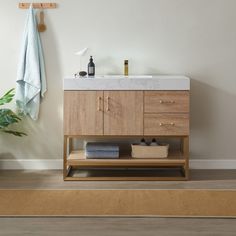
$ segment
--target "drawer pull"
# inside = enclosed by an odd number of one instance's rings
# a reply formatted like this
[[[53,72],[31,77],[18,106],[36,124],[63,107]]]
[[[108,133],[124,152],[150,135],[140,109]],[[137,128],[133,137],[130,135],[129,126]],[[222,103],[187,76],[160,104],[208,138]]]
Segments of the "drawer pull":
[[[165,101],[163,100],[158,101],[161,103],[159,104],[174,104],[176,102],[173,100],[167,100]]]
[[[172,123],[161,123],[158,125],[163,126],[175,126],[175,123],[171,122]]]
[[[101,101],[102,99],[99,95],[97,103],[97,111],[101,111]]]
[[[107,106],[106,110],[109,111],[110,111],[109,102],[110,98],[111,97],[107,96]]]

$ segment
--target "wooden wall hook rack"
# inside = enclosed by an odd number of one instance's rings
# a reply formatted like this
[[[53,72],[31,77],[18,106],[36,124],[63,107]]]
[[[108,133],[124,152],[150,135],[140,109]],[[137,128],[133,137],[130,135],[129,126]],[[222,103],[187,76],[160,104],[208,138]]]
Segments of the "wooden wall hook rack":
[[[44,9],[53,9],[57,7],[57,4],[55,3],[33,3],[33,8]],[[31,3],[19,3],[19,8],[24,9],[25,9],[29,8]]]

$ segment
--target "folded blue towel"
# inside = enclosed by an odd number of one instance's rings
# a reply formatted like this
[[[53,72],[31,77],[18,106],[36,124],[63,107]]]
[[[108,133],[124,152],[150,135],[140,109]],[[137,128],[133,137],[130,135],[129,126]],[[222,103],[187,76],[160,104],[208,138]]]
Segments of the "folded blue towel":
[[[103,152],[110,151],[114,151],[119,152],[119,146],[117,144],[103,143],[94,142],[90,142],[86,144],[86,151],[105,151]]]
[[[111,159],[115,158],[113,159],[119,158],[119,153],[117,150],[116,152],[112,151],[87,151],[85,152],[86,158],[91,158],[106,159]]]

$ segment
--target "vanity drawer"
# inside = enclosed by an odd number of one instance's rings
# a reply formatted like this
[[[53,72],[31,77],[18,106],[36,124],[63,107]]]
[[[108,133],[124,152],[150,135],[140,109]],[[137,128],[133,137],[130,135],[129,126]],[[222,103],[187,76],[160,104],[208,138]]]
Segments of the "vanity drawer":
[[[178,112],[184,113],[188,113],[189,111],[189,92],[187,91],[145,91],[144,94],[144,112],[149,113],[161,113],[167,112],[176,113],[174,112],[180,113]]]
[[[144,135],[189,135],[189,114],[167,114],[169,113],[163,114],[152,114],[148,113],[150,114],[144,114]]]

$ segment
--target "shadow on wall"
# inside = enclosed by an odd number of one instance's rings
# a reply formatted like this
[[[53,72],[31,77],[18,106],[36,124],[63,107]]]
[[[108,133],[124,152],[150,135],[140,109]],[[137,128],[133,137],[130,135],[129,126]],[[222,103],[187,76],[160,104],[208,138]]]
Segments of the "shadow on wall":
[[[190,122],[191,126],[190,126],[192,131],[196,131],[197,130],[198,132],[207,129],[211,129],[213,125],[214,117],[214,102],[215,98],[214,94],[218,93],[215,88],[207,84],[191,78],[190,100],[190,110],[191,108],[190,115],[191,120]]]
[[[27,133],[27,137],[20,138],[14,137],[10,135],[0,134],[0,158],[11,159],[54,159],[63,157],[63,153],[62,149],[63,145],[63,116],[62,112],[63,100],[63,91],[62,86],[63,76],[61,70],[61,64],[59,58],[59,49],[55,35],[53,31],[53,27],[51,23],[50,17],[47,17],[47,30],[41,34],[42,46],[43,46],[46,69],[47,81],[47,91],[44,98],[41,103],[39,120],[35,122],[28,118],[24,119],[17,128],[21,128]]]
[[[198,80],[191,78],[190,113],[190,119],[191,145],[190,149],[192,158],[197,159],[234,159],[235,157],[234,153],[236,126],[233,124],[236,119],[236,109],[232,109],[235,105],[236,95]]]

